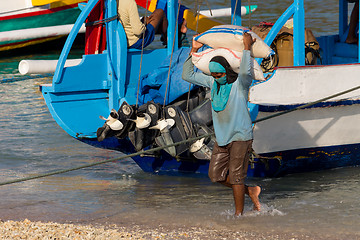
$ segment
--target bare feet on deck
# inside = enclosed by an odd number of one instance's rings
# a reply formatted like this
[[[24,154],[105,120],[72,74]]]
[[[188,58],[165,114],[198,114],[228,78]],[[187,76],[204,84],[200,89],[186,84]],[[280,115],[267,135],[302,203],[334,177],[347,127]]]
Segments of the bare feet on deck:
[[[249,196],[251,199],[254,205],[253,210],[260,211],[261,205],[259,201],[259,195],[261,191],[261,188],[258,186],[254,186],[256,187],[248,187]]]
[[[351,44],[357,44],[358,43],[358,39],[359,38],[355,37],[348,36],[346,40],[345,41],[346,43]]]

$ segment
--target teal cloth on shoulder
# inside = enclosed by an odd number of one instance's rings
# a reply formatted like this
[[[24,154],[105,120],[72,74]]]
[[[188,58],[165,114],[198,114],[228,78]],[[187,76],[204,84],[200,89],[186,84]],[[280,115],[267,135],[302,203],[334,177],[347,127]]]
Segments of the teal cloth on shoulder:
[[[211,89],[211,100],[212,106],[214,111],[219,112],[224,110],[227,104],[230,94],[232,86],[233,83],[229,84],[228,83],[222,84],[220,84],[216,81],[214,81],[213,86]],[[226,76],[222,78],[225,78],[226,80]],[[219,79],[215,79],[215,80],[219,80],[220,78]],[[219,85],[219,90],[218,87],[218,83]]]
[[[214,78],[214,81],[213,86],[211,90],[211,100],[214,111],[219,112],[224,110],[227,104],[229,97],[232,85],[232,82],[231,84],[227,84],[227,79],[226,74],[224,77],[218,78]],[[212,61],[209,64],[209,68],[210,72],[215,73],[226,73],[226,70],[220,63]]]

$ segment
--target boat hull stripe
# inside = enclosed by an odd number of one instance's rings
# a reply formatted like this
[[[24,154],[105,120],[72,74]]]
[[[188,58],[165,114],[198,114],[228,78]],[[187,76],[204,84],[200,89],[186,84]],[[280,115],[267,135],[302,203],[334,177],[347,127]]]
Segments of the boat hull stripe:
[[[0,17],[0,21],[9,20],[13,19],[30,17],[35,16],[50,14],[60,11],[68,9],[75,8],[79,5],[77,4],[71,4],[73,5],[64,6],[52,9],[43,10],[34,12],[26,13],[19,14],[13,15],[8,16]]]

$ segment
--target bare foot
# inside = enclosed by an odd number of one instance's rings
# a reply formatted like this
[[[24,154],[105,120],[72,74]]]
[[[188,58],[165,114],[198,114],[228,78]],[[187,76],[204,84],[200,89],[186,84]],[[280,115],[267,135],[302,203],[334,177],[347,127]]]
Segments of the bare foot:
[[[180,32],[185,34],[186,33],[188,28],[187,27],[187,22],[184,18],[182,24],[180,28]]]
[[[259,199],[260,198],[258,198],[261,191],[261,188],[258,186],[254,186],[256,187],[248,187],[249,196],[251,199],[254,205],[253,210],[260,211],[261,203],[260,205]]]
[[[357,44],[358,43],[358,39],[356,37],[352,37],[348,36],[345,42],[349,44]]]

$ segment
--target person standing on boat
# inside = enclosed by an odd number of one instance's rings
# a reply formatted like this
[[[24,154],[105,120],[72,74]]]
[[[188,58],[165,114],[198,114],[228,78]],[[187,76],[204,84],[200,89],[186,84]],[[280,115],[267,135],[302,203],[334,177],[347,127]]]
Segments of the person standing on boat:
[[[346,43],[353,44],[357,44],[358,42],[357,31],[356,33],[358,22],[359,24],[359,0],[348,0],[349,3],[355,3],[350,17],[349,29],[347,37],[345,41]]]
[[[150,16],[140,19],[137,6],[135,0],[119,0],[118,11],[119,19],[123,27],[126,34],[129,48],[142,49],[149,45],[154,39],[156,34],[160,34],[162,35],[161,39],[166,46],[167,36],[167,32],[168,22],[165,13],[163,9],[155,9]],[[179,28],[179,32],[182,34],[186,34],[187,28],[185,19],[183,19],[182,23]]]
[[[156,33],[166,35],[168,23],[164,11],[161,9],[157,9],[149,16],[140,20],[137,5],[135,0],[119,0],[118,9],[119,19],[125,31],[127,38],[129,48],[141,49],[149,45],[154,39]]]
[[[245,182],[252,145],[253,133],[251,120],[247,105],[248,94],[249,88],[252,82],[250,59],[250,51],[251,46],[255,41],[249,33],[244,33],[243,38],[244,47],[243,56],[241,61],[239,74],[234,72],[225,58],[218,56],[212,58],[209,64],[210,76],[200,73],[194,72],[194,66],[191,59],[191,53],[196,52],[204,45],[194,40],[188,59],[184,62],[182,77],[185,81],[202,86],[206,87],[211,89],[212,117],[216,140],[213,150],[209,168],[209,176],[212,182],[218,182],[228,187],[232,187],[235,205],[235,215],[238,216],[243,214],[245,194],[249,195],[254,205],[254,210],[260,211],[260,203],[258,197],[261,190],[259,186],[251,187],[246,186]]]

